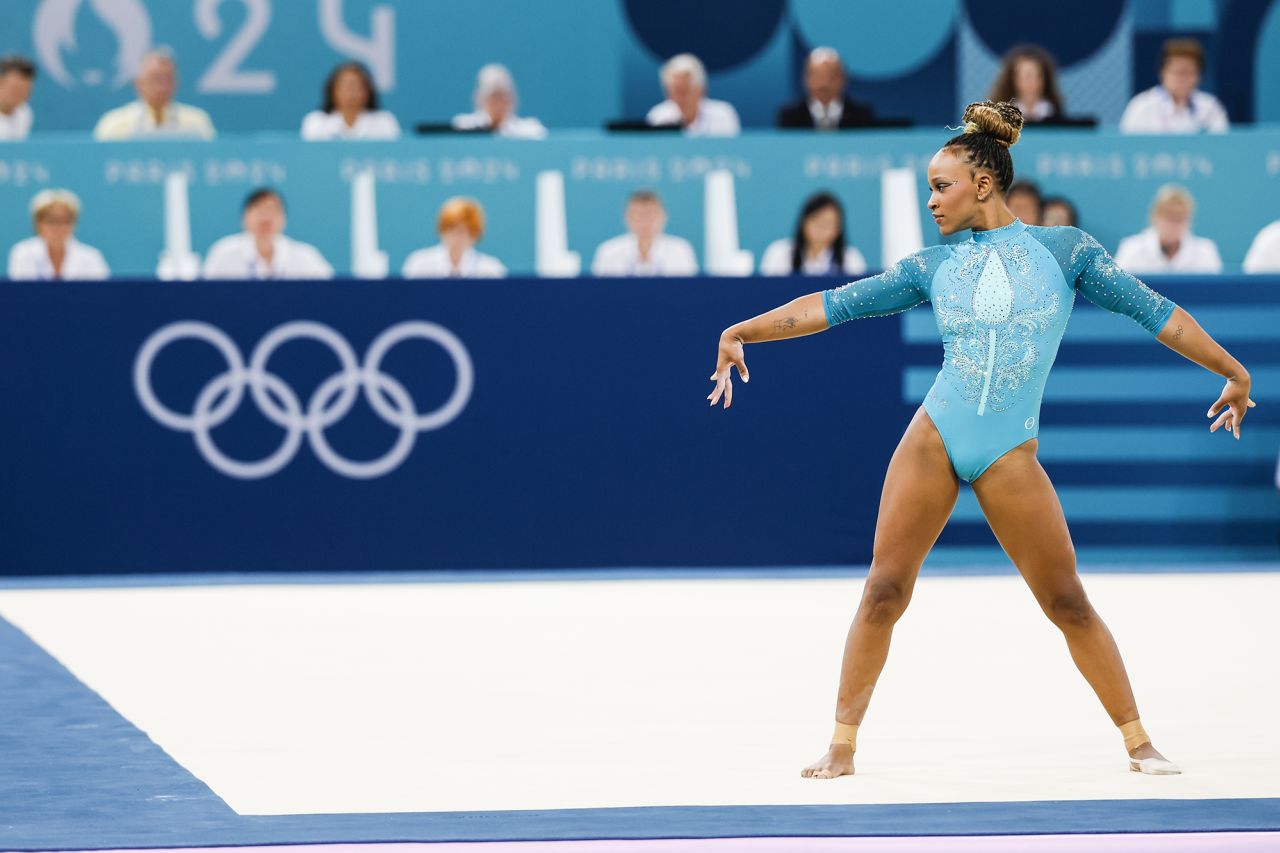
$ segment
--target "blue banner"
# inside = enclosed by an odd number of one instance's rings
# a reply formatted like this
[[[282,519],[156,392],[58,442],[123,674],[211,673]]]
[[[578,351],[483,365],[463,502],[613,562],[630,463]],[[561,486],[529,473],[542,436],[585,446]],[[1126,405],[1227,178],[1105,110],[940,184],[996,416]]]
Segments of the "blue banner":
[[[832,282],[757,280],[251,283],[10,285],[0,289],[0,392],[7,404],[0,420],[0,573],[366,570],[627,566],[731,566],[849,564],[869,561],[880,488],[889,457],[920,399],[914,373],[937,371],[940,350],[926,310],[848,325],[824,334],[748,348],[751,386],[740,385],[730,411],[707,407],[716,338],[723,327]],[[1275,321],[1280,315],[1280,280],[1157,285],[1195,314],[1254,372],[1256,409],[1240,442],[1207,433],[1204,414],[1222,382],[1158,345],[1129,321],[1082,304],[1073,318],[1042,411],[1041,457],[1056,481],[1081,554],[1128,560],[1275,558],[1280,502],[1271,481],[1280,434],[1273,414],[1280,374]],[[999,554],[967,489],[934,557],[995,562]]]

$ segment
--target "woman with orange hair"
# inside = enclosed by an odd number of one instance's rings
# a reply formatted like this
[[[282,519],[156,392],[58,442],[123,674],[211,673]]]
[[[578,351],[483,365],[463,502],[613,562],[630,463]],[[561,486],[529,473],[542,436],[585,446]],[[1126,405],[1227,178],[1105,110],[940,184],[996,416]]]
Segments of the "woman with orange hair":
[[[478,252],[474,247],[483,234],[485,222],[483,208],[474,198],[452,197],[443,204],[438,215],[437,226],[441,241],[437,245],[415,251],[408,256],[402,268],[402,276],[406,278],[501,278],[507,276],[507,269],[497,258]]]

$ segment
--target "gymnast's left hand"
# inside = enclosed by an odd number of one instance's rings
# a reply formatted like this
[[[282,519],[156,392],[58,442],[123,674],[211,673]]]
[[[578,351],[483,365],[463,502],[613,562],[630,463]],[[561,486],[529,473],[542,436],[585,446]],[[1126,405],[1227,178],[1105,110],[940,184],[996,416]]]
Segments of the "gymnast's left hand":
[[[1220,396],[1207,412],[1207,417],[1217,417],[1209,428],[1211,432],[1217,431],[1220,427],[1224,427],[1238,439],[1240,438],[1240,425],[1248,409],[1256,405],[1249,395],[1251,384],[1248,374],[1241,378],[1229,378]]]
[[[726,331],[720,338],[718,349],[716,370],[709,378],[717,384],[707,398],[713,408],[723,395],[725,410],[731,406],[733,397],[731,374],[732,368],[735,364],[744,383],[749,382],[749,374],[745,364],[742,340],[736,335]]]

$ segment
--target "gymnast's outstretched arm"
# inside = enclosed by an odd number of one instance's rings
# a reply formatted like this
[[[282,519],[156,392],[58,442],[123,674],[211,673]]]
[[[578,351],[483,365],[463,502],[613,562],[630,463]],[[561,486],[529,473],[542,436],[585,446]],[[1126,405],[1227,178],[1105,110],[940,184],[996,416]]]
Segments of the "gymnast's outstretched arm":
[[[749,374],[745,363],[743,351],[744,344],[791,338],[820,332],[829,328],[822,292],[815,292],[795,299],[779,307],[729,327],[720,335],[716,369],[710,378],[717,384],[708,397],[713,407],[723,395],[725,409],[731,405],[733,396],[730,372],[735,364],[743,382],[749,381]]]
[[[1239,440],[1240,424],[1248,409],[1256,404],[1250,399],[1251,377],[1245,367],[1211,337],[1190,314],[1177,306],[1157,336],[1157,340],[1181,355],[1207,369],[1226,378],[1226,383],[1218,399],[1207,412],[1207,417],[1217,417],[1209,428],[1212,433],[1223,426]]]

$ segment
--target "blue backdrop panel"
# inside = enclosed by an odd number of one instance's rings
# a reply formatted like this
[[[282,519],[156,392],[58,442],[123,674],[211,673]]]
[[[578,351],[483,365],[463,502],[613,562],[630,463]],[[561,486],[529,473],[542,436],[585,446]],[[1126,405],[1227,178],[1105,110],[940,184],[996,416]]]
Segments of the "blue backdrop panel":
[[[925,307],[901,317],[863,321],[820,335],[749,348],[753,383],[739,386],[733,409],[712,411],[705,401],[719,329],[831,282],[738,280],[509,281],[425,284],[398,282],[16,285],[0,287],[0,393],[8,403],[0,420],[0,562],[3,573],[370,570],[625,566],[737,566],[865,563],[869,559],[884,467],[941,356]],[[1047,389],[1041,454],[1056,483],[1082,556],[1091,559],[1277,559],[1280,501],[1271,482],[1280,435],[1271,411],[1280,382],[1280,350],[1272,321],[1280,311],[1280,282],[1272,278],[1195,284],[1160,281],[1155,285],[1197,315],[1253,371],[1257,401],[1242,442],[1207,433],[1204,413],[1222,382],[1155,343],[1128,321],[1080,302]],[[133,369],[145,340],[175,321],[200,321],[227,335],[232,359],[246,362],[272,329],[299,319],[328,325],[360,362],[382,332],[408,320],[436,323],[457,338],[474,370],[474,389],[454,419],[403,437],[396,410],[425,417],[454,393],[457,368],[437,343],[409,339],[389,349],[378,370],[350,376],[383,394],[377,408],[358,395],[345,412],[340,379],[312,405],[313,393],[341,368],[333,347],[309,338],[281,341],[263,365],[266,396],[223,403],[243,381],[226,381],[227,358],[201,339],[178,339],[157,352],[146,375],[159,403],[176,415],[166,427],[138,398]],[[935,554],[939,560],[993,562],[1001,557],[967,489]],[[384,457],[401,441],[411,442],[381,476],[353,479],[338,456],[358,463]],[[184,420],[202,396],[214,424],[202,446]],[[230,463],[275,458],[254,480],[227,475]],[[297,398],[300,414],[290,423],[287,398]]]
[[[895,322],[866,324],[857,335],[824,336],[752,351],[754,382],[727,413],[706,404],[718,330],[812,286],[801,282],[512,282],[489,284],[291,284],[11,286],[0,290],[0,354],[12,369],[0,381],[9,406],[0,429],[6,453],[0,509],[4,570],[11,573],[245,569],[280,570],[632,565],[740,565],[855,562],[868,560],[878,483],[905,421],[899,394],[900,337]],[[421,434],[401,467],[375,480],[350,480],[320,463],[305,439],[294,460],[273,476],[249,481],[228,477],[206,462],[190,434],[164,428],[141,407],[132,384],[133,360],[145,338],[173,320],[198,319],[225,330],[245,356],[271,328],[301,318],[331,325],[362,355],[375,336],[396,322],[421,318],[446,326],[466,345],[475,368],[474,394],[460,416],[443,428]],[[181,340],[158,354],[152,374],[158,398],[174,411],[189,413],[200,390],[226,367],[208,344]],[[437,406],[452,391],[453,369],[438,347],[414,341],[393,349],[382,369],[402,382],[421,413]],[[363,401],[324,434],[335,450],[353,459],[374,459],[394,445],[397,433]],[[286,432],[266,421],[246,395],[238,412],[212,434],[223,453],[244,460],[268,456]],[[325,345],[304,341],[284,344],[268,364],[304,401],[338,363]]]

